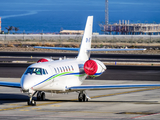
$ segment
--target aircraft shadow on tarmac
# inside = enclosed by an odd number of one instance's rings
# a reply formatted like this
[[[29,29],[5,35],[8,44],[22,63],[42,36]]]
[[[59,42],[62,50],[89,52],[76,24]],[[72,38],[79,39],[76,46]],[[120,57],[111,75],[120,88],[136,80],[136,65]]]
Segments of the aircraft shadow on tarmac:
[[[0,93],[0,104],[10,103],[14,103],[25,102],[29,100],[29,97],[27,95],[19,94],[6,94]],[[160,104],[160,103],[157,102],[159,101],[103,101],[95,100],[93,101],[87,101],[90,103],[94,103],[99,102],[99,103],[103,102],[108,103],[127,103],[142,104]],[[62,102],[78,102],[80,103],[82,102],[79,102],[79,101],[75,99],[76,100],[57,100],[45,99],[45,101],[38,101],[41,102],[52,102],[56,101],[57,103],[57,101]],[[38,102],[36,97],[33,97],[34,100]],[[82,104],[83,103],[84,103],[83,101]]]
[[[22,94],[9,94],[5,93],[4,95],[4,93],[0,93],[0,104],[11,103],[23,102],[28,100],[29,99],[27,95],[22,95],[24,94],[20,95]]]

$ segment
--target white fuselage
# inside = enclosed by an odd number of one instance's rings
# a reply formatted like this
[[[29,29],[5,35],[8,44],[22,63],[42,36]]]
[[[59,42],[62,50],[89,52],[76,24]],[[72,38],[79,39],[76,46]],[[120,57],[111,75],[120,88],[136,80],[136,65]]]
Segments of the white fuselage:
[[[21,79],[21,86],[23,91],[28,91],[29,89],[29,92],[38,91],[57,92],[65,92],[65,88],[73,86],[77,86],[81,85],[87,76],[83,70],[83,66],[85,62],[86,61],[80,61],[76,59],[67,59],[65,60],[60,60],[48,62],[36,63],[29,66],[26,71],[23,75]]]
[[[92,77],[95,77],[101,75],[106,69],[105,65],[101,62],[97,60],[90,60],[91,47],[92,33],[93,20],[93,16],[88,16],[83,37],[81,43],[81,45],[79,49],[75,48],[63,48],[51,47],[51,49],[70,50],[74,50],[79,51],[77,58],[73,59],[69,59],[53,61],[48,61],[46,58],[45,60],[49,62],[46,62],[36,63],[28,67],[21,79],[21,83],[20,84],[23,92],[27,92],[32,95],[37,91],[41,91],[54,92],[58,93],[59,92],[68,92],[67,88],[74,86],[80,86],[88,75],[92,75]],[[85,62],[88,61],[88,63]],[[42,48],[44,47],[39,47]]]

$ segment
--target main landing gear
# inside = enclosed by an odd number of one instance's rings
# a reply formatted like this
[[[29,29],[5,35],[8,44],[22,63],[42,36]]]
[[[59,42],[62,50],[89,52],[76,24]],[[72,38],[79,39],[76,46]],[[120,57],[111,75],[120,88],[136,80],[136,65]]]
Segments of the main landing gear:
[[[34,93],[34,94],[30,94],[30,98],[28,102],[28,105],[35,106],[36,106],[36,102],[32,99],[34,95],[37,93],[37,101],[38,100],[45,100],[45,93],[41,91],[38,91],[38,94],[37,91],[35,92]]]
[[[40,90],[37,94],[37,100],[43,100],[41,101],[45,100],[45,93],[41,91]]]
[[[86,95],[83,91],[80,91],[78,98],[78,101],[81,102],[87,102],[88,101],[88,97]]]

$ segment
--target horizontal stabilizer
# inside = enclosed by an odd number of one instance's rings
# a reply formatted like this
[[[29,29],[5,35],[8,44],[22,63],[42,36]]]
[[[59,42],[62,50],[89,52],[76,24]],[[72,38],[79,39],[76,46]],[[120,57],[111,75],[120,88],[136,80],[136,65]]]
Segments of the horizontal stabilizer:
[[[142,51],[143,50],[147,50],[143,48],[135,49],[124,49],[118,48],[120,49],[116,48],[106,48],[108,49],[104,48],[106,49],[102,48],[92,48],[86,51],[138,51],[138,50]],[[62,50],[75,51],[79,51],[80,48],[73,48],[59,47],[47,47],[37,46],[33,47],[36,48],[45,49],[49,49]]]
[[[0,86],[10,87],[21,88],[20,83],[12,82],[6,82],[0,81]]]
[[[59,47],[47,47],[35,46],[34,48],[47,49],[51,49],[60,50],[64,50],[75,51],[79,51],[79,48],[71,48]]]
[[[147,50],[142,48],[140,49],[125,49],[111,48],[106,48],[108,49],[100,48],[92,48],[89,50],[86,51],[132,51],[143,50]]]
[[[160,84],[136,84],[138,85],[134,84],[132,85],[87,85],[75,86],[67,88],[66,90],[70,91],[74,91],[89,90],[98,90],[113,89],[123,89],[136,88],[140,88],[155,87],[160,87]]]

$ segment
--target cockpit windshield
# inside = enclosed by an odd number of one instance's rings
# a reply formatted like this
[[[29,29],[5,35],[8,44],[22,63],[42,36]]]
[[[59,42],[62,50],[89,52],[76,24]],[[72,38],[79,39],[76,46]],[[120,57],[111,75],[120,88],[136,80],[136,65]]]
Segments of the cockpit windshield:
[[[25,74],[29,74],[33,75],[31,74],[42,75],[43,74],[44,75],[49,73],[44,69],[40,68],[28,68],[25,73]]]

